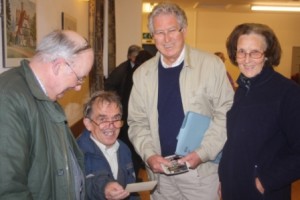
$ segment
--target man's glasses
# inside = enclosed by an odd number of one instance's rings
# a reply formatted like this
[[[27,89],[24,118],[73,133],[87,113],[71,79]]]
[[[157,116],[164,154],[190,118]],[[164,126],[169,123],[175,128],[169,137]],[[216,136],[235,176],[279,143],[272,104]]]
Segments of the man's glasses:
[[[167,34],[169,37],[173,37],[176,36],[177,33],[182,32],[183,28],[171,28],[167,30],[162,30],[154,31],[153,35],[156,37],[161,38],[165,37]]]
[[[76,77],[78,84],[83,84],[85,80],[86,77],[85,76],[83,77],[79,77],[78,75],[73,69],[68,62],[65,62],[68,67],[69,67]]]
[[[107,128],[111,125],[109,124],[114,124],[112,125],[116,128],[121,128],[123,125],[123,120],[118,120],[106,121],[102,121],[98,123],[93,120],[91,118],[87,118],[101,129]]]
[[[236,57],[242,59],[246,57],[248,54],[249,56],[249,57],[253,59],[257,59],[261,58],[264,54],[264,52],[262,52],[255,50],[248,53],[245,50],[241,49],[236,52]]]

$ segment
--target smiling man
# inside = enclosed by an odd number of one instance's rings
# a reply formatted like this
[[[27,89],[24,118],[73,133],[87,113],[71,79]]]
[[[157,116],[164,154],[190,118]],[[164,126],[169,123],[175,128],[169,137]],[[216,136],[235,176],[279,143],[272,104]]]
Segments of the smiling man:
[[[135,174],[131,157],[131,153],[126,144],[119,140],[117,140],[120,130],[123,125],[122,116],[122,105],[119,96],[112,92],[99,91],[94,93],[85,105],[84,112],[84,124],[86,129],[78,139],[78,144],[84,153],[85,159],[86,178],[87,188],[87,195],[89,200],[103,199],[114,200],[123,199],[127,198],[131,200],[140,198],[135,194],[129,196],[129,192],[125,191],[124,188],[127,184],[135,182]]]
[[[129,102],[129,113],[128,117],[129,131],[129,137],[138,153],[147,164],[147,171],[151,179],[158,180],[158,185],[152,194],[152,200],[169,200],[182,199],[197,200],[201,199],[210,200],[219,200],[217,193],[219,182],[217,173],[218,163],[212,162],[221,151],[226,140],[226,112],[231,107],[233,94],[233,90],[228,80],[223,62],[215,55],[192,48],[185,44],[185,39],[187,31],[187,20],[185,12],[174,3],[159,3],[149,15],[148,26],[158,51],[155,57],[147,61],[136,70],[133,76],[133,86]],[[163,174],[162,164],[167,165],[172,164],[165,157],[175,153],[177,142],[176,138],[178,134],[185,115],[189,111],[191,111],[205,115],[211,118],[212,122],[204,137],[202,142],[197,149],[179,160],[181,162],[188,162],[191,169],[186,173],[169,176]]]

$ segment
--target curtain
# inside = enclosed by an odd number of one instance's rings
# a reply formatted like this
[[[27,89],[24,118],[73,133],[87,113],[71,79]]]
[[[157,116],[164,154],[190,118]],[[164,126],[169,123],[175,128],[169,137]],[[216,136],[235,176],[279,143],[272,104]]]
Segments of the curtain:
[[[90,84],[90,94],[98,90],[103,90],[104,86],[104,71],[110,72],[115,66],[115,5],[114,0],[90,0],[89,3],[89,40],[93,48],[95,53],[95,57],[94,64],[89,76]]]

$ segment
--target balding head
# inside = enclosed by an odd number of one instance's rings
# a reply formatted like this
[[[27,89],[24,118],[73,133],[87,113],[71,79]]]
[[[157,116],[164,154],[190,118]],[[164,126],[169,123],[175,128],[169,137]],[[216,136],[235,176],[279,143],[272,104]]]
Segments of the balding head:
[[[52,100],[56,100],[62,97],[66,91],[71,90],[79,91],[80,90],[85,78],[87,77],[93,65],[94,59],[94,53],[92,49],[85,38],[73,31],[67,30],[69,31],[56,30],[45,36],[37,46],[37,50],[35,56],[31,60],[29,65],[40,82],[42,84],[47,95]]]
[[[70,59],[75,55],[83,51],[91,48],[86,39],[77,33],[73,31],[67,30],[57,30],[50,33],[43,38],[37,47],[35,58],[36,56],[46,62],[51,62],[58,58]]]

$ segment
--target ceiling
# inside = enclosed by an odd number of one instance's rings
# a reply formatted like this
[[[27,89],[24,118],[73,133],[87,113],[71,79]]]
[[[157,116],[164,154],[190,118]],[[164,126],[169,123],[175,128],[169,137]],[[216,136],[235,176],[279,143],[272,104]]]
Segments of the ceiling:
[[[251,4],[261,4],[282,5],[299,5],[300,7],[300,0],[142,0],[142,2],[157,3],[164,1],[173,2],[177,4],[183,8],[184,9],[190,9],[209,10],[230,11],[244,12],[249,11],[250,11],[250,8]]]

